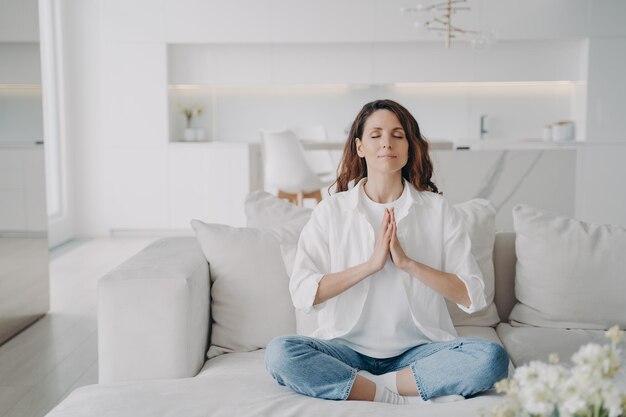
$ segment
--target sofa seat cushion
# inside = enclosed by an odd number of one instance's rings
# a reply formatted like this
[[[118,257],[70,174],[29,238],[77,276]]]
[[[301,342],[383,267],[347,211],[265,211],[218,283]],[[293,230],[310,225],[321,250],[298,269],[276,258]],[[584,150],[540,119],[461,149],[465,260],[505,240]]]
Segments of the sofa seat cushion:
[[[447,417],[477,415],[481,409],[490,409],[502,399],[493,389],[469,399],[452,403],[403,406],[357,401],[330,401],[297,394],[276,383],[265,369],[264,360],[265,349],[255,351],[224,354],[207,361],[198,375],[193,378],[150,381],[137,381],[85,386],[74,391],[50,413],[47,417],[112,416],[152,417],[158,415],[185,416],[279,416],[318,417],[322,415],[327,417],[361,415],[388,415],[412,417]],[[494,328],[465,327],[459,330],[460,334],[487,338],[498,341]]]
[[[512,326],[506,323],[500,323],[497,327],[497,333],[515,366],[518,367],[527,363],[532,360],[539,360],[548,363],[550,353],[557,353],[562,364],[568,367],[572,366],[571,357],[582,345],[589,343],[596,343],[602,345],[611,343],[609,339],[605,337],[605,330],[562,329],[535,327],[528,326],[524,327]],[[619,373],[617,379],[619,385],[626,391],[626,375],[623,371]],[[626,350],[622,350],[620,356],[622,363],[626,363]]]

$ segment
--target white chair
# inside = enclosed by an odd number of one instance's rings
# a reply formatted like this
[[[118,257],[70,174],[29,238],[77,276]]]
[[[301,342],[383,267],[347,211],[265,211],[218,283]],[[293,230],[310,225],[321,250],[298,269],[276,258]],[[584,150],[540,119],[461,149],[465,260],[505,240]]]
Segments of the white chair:
[[[287,199],[295,204],[302,205],[305,198],[313,198],[319,203],[322,199],[321,188],[329,186],[333,181],[328,179],[322,180],[311,168],[305,156],[305,152],[301,143],[293,131],[286,129],[277,131],[261,130],[265,182],[266,186],[278,190],[277,194],[279,198]]]
[[[322,177],[326,177],[330,175],[336,175],[337,165],[334,160],[330,150],[305,150],[305,156],[309,164],[317,175]],[[299,126],[290,128],[300,140],[319,142],[324,142],[328,141],[328,136],[325,127],[317,125],[319,126]]]

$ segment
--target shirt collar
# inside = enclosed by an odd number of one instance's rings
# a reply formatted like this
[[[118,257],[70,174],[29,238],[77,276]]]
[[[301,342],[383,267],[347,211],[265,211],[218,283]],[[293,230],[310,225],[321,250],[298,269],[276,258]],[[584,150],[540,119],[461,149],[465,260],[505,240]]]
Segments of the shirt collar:
[[[347,195],[347,204],[344,206],[346,210],[353,210],[357,208],[360,204],[359,193],[367,179],[366,177],[363,177],[353,188],[346,191]],[[404,187],[408,187],[408,192],[405,204],[406,210],[413,205],[423,204],[424,200],[419,191],[416,190],[411,183],[410,183],[404,178],[402,178],[404,185]]]

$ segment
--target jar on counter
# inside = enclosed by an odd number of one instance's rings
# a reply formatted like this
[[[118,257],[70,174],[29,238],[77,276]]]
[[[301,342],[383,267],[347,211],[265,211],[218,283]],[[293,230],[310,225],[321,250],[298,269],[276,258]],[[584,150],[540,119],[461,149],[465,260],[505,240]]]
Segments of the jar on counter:
[[[574,140],[574,123],[571,121],[558,121],[552,125],[552,140],[557,141],[567,141]]]

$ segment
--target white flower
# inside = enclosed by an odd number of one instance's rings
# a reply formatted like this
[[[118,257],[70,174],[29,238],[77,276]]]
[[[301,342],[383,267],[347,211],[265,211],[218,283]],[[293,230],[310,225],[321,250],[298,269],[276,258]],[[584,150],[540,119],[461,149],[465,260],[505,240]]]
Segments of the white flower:
[[[612,377],[621,367],[621,361],[619,357],[620,350],[608,345],[601,346],[597,344],[590,343],[581,347],[572,357],[572,361],[578,366],[590,373],[595,375],[592,377]]]
[[[531,361],[527,365],[517,368],[513,376],[513,380],[517,383],[519,388],[517,393],[517,397],[525,410],[532,414],[548,415],[552,413],[554,409],[558,404],[558,392],[566,376],[566,371],[562,366],[545,364],[539,361]]]
[[[620,393],[613,380],[615,375],[621,368],[620,351],[616,346],[623,336],[624,332],[614,325],[605,335],[612,340],[612,344],[602,346],[591,343],[582,346],[572,357],[573,367],[568,369],[559,364],[558,354],[549,355],[549,364],[538,361],[532,361],[525,365],[518,367],[510,378],[499,381],[496,385],[496,392],[506,392],[504,400],[491,410],[491,417],[551,416],[555,412],[561,417],[574,417],[584,415],[605,415],[609,417],[617,417],[626,415],[626,394]]]
[[[552,364],[558,364],[559,362],[559,357],[557,353],[551,353],[549,356],[549,362]]]
[[[624,331],[620,329],[618,325],[614,325],[609,329],[605,332],[605,335],[612,340],[613,343],[615,344],[619,343],[622,339],[624,334]]]

